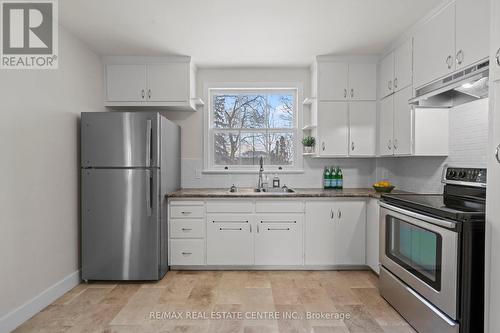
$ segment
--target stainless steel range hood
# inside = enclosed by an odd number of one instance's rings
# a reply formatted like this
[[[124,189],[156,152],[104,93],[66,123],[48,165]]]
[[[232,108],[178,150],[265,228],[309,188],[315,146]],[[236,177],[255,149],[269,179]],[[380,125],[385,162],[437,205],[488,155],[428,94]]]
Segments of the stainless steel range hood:
[[[424,86],[416,90],[416,97],[409,100],[410,104],[420,107],[430,107],[449,108],[483,98],[488,97],[489,77],[489,60],[456,72],[449,76]]]

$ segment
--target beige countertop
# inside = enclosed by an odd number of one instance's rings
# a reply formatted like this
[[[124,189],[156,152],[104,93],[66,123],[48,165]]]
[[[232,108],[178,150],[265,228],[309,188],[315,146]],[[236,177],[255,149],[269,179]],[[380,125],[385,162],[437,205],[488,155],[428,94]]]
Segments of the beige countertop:
[[[250,188],[239,188],[237,192],[232,193],[226,188],[189,188],[187,189],[182,189],[165,195],[169,198],[295,198],[318,197],[361,197],[380,198],[382,195],[371,188],[345,188],[341,190],[326,190],[319,188],[303,188],[293,189],[297,192],[288,194],[276,193],[256,193]],[[406,193],[408,192],[398,191],[396,190],[391,193]]]

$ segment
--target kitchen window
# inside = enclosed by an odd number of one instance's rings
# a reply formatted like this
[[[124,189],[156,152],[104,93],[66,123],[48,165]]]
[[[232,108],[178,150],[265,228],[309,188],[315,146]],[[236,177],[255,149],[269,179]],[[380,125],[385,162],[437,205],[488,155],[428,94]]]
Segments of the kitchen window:
[[[257,171],[260,159],[262,156],[266,171],[293,171],[298,169],[297,156],[297,113],[297,89],[288,88],[284,89],[264,88],[254,89],[234,88],[232,89],[209,89],[208,135],[206,147],[208,155],[207,169],[211,171],[232,172]]]

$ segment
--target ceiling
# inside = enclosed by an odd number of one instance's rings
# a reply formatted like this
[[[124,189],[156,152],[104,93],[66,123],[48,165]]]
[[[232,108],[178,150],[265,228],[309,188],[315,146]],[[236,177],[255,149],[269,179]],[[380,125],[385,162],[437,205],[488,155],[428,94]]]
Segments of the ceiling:
[[[387,44],[425,15],[430,10],[443,0],[221,0],[60,0],[60,23],[78,36],[94,50],[103,55],[190,55],[199,66],[302,66],[310,64],[316,55],[357,53],[370,54],[380,53]]]

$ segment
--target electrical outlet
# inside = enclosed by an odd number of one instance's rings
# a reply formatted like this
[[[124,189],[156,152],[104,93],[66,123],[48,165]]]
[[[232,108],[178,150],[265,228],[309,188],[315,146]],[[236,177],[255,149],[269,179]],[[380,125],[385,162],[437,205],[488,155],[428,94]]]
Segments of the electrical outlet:
[[[201,169],[195,169],[195,179],[201,179]]]

